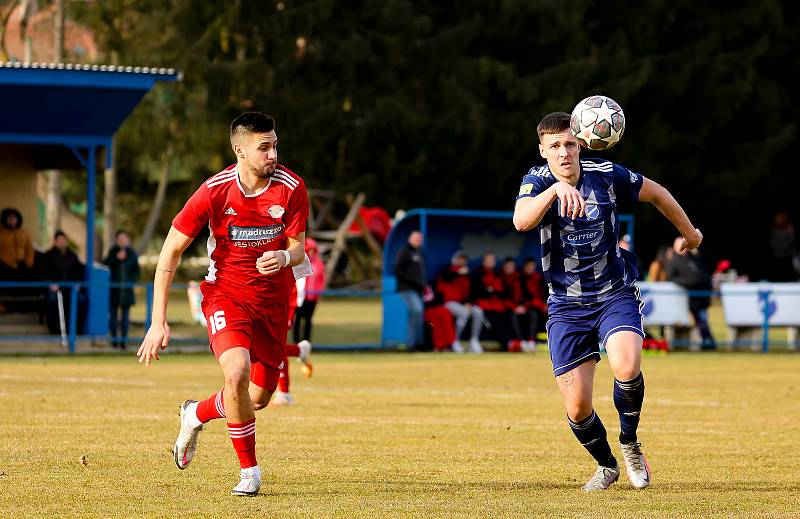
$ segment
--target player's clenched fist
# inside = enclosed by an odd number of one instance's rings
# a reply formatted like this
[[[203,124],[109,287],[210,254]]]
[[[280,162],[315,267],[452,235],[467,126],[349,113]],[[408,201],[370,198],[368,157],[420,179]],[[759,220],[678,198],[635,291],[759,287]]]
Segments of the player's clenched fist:
[[[556,183],[554,188],[557,196],[560,201],[560,216],[575,219],[579,216],[585,216],[585,202],[579,191],[567,182],[560,181]]]
[[[693,233],[689,233],[689,235],[683,237],[680,245],[680,249],[679,254],[683,255],[692,250],[698,248],[702,241],[703,236],[699,229],[695,228]]]
[[[144,362],[146,366],[149,366],[152,359],[159,360],[158,350],[166,349],[170,338],[170,332],[168,324],[165,322],[162,324],[153,323],[148,330],[144,339],[140,347],[137,352],[139,359],[139,363]]]
[[[256,267],[259,273],[266,275],[273,275],[286,265],[286,259],[283,251],[268,251],[256,260]]]

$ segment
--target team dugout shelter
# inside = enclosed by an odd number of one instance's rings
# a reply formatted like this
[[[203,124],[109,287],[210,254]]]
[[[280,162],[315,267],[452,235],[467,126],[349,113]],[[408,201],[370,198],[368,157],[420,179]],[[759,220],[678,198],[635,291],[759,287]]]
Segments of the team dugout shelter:
[[[541,252],[538,232],[534,230],[527,232],[517,232],[512,222],[513,213],[509,211],[485,211],[420,208],[410,210],[394,225],[384,245],[382,273],[382,299],[383,309],[382,346],[388,348],[407,343],[407,308],[396,291],[397,281],[394,272],[395,259],[399,251],[407,242],[412,231],[419,230],[424,235],[423,250],[426,262],[426,276],[431,286],[440,271],[449,264],[454,253],[460,250],[468,255],[470,272],[476,270],[481,264],[483,255],[490,252],[496,255],[499,267],[504,258],[512,256],[520,267],[525,258],[533,257],[541,267]],[[625,229],[620,235],[628,233],[633,241],[634,218],[630,215],[619,215],[620,229]]]
[[[70,171],[81,170],[87,171],[86,194],[86,239],[81,256],[86,265],[85,278],[88,288],[87,334],[93,336],[108,335],[108,307],[109,277],[107,269],[93,264],[96,197],[96,177],[98,168],[110,168],[112,163],[112,138],[122,123],[157,82],[181,80],[181,74],[173,69],[104,65],[79,65],[75,64],[0,62],[0,102],[2,109],[0,120],[0,205],[18,207],[26,222],[40,221],[36,173],[40,170],[55,169]],[[37,243],[35,227],[27,227]]]

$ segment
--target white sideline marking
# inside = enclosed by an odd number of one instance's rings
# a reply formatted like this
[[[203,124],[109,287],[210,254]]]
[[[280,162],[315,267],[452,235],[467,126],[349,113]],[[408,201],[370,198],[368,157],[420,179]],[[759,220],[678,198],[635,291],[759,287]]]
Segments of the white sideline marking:
[[[133,380],[93,377],[36,377],[20,375],[0,374],[0,380],[40,382],[60,382],[88,384],[100,384],[107,385],[111,384],[118,385],[143,386],[155,386],[156,382],[145,380]]]

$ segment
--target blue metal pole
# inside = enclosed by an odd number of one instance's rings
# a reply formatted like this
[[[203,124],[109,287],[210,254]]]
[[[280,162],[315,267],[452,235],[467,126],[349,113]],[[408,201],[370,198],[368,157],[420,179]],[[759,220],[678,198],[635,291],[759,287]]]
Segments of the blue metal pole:
[[[148,331],[151,325],[151,321],[153,300],[154,284],[149,282],[146,286],[146,305],[145,328],[145,333]]]
[[[95,187],[96,179],[96,147],[93,145],[88,148],[88,160],[86,165],[87,173],[87,204],[86,227],[86,280],[90,283],[94,256],[94,233],[95,205],[96,191]]]
[[[69,353],[74,354],[76,350],[77,322],[78,304],[78,292],[81,288],[78,286],[72,286],[70,290],[70,302],[69,325],[69,337],[68,335]]]
[[[762,352],[764,353],[768,352],[769,343],[769,339],[768,335],[770,326],[769,325],[770,310],[769,307],[769,296],[772,292],[768,290],[759,291],[759,297],[761,298],[763,306],[763,315],[762,338]]]

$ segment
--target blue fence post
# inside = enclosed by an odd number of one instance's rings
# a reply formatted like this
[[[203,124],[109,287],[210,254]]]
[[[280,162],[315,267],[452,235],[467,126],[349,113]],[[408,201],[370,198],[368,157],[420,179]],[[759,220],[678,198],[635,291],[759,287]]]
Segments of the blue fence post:
[[[69,338],[68,336],[69,352],[73,355],[76,351],[77,321],[78,305],[78,293],[80,289],[80,285],[73,285],[70,291],[70,302],[69,325]]]
[[[145,335],[149,329],[151,325],[152,308],[153,300],[153,295],[154,287],[153,283],[148,283],[146,286],[146,304],[145,327]]]
[[[769,302],[769,296],[772,292],[767,290],[759,291],[759,297],[763,305],[763,314],[762,337],[762,352],[764,353],[768,352],[769,343],[769,339],[768,335],[769,331],[769,319],[770,315]]]

